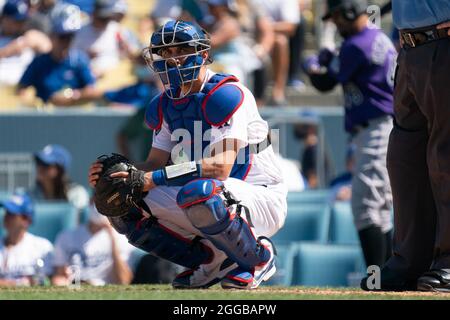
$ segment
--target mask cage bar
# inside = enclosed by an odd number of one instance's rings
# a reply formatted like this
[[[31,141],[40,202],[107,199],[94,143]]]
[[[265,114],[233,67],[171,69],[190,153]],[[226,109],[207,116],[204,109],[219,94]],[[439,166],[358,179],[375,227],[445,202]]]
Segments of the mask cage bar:
[[[154,72],[158,74],[166,90],[165,92],[168,97],[175,100],[183,99],[184,98],[191,93],[195,79],[197,81],[198,75],[194,79],[195,69],[200,68],[204,65],[212,62],[209,58],[200,64],[195,64],[194,66],[184,67],[176,64],[176,59],[186,59],[192,56],[196,56],[210,50],[211,47],[209,39],[201,39],[178,42],[174,42],[176,38],[176,32],[172,32],[172,39],[170,43],[165,42],[165,36],[161,37],[164,44],[155,46],[151,44],[143,50],[142,55],[148,67]],[[165,48],[179,46],[190,46],[194,43],[195,52],[191,54],[181,55],[166,59],[157,54],[158,51]],[[178,75],[181,80],[181,87],[190,82],[190,86],[187,91],[183,92],[182,93],[181,88],[174,87],[170,80],[169,74],[168,73],[171,68],[176,68]],[[160,61],[165,61],[164,70],[160,70],[155,67],[155,63]],[[184,79],[182,71],[186,72],[187,71],[192,70],[192,79]],[[168,64],[169,60],[175,62],[175,66],[169,66]],[[160,34],[164,35],[164,26],[163,30]],[[180,88],[180,92],[176,91]]]

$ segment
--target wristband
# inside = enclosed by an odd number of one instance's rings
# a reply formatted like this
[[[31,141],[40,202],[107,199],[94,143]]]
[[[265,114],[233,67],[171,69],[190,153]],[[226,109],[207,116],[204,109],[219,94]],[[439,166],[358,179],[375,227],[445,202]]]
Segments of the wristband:
[[[159,186],[163,185],[168,186],[182,186],[186,183],[201,177],[201,165],[196,163],[195,161],[191,161],[175,165],[167,166],[165,168],[157,170],[152,173],[152,179],[155,184]]]

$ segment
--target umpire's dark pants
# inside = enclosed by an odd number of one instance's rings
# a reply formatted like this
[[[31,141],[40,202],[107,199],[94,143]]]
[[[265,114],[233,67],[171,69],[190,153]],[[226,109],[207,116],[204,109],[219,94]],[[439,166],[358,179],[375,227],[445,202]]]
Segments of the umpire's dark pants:
[[[394,254],[387,264],[388,268],[398,271],[412,279],[419,277],[423,272],[431,268],[450,268],[450,37],[413,48],[402,49],[399,55],[394,97],[395,125],[390,137],[387,159],[387,165],[392,188],[394,205]]]

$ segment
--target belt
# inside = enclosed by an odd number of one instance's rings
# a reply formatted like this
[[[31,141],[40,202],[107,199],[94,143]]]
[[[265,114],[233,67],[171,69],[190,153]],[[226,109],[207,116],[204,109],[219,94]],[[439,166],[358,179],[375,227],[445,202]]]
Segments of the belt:
[[[415,29],[401,30],[399,31],[400,37],[400,42],[402,47],[406,46],[410,48],[413,48],[430,42],[449,37],[448,33],[448,29],[437,29],[433,26],[425,29]]]

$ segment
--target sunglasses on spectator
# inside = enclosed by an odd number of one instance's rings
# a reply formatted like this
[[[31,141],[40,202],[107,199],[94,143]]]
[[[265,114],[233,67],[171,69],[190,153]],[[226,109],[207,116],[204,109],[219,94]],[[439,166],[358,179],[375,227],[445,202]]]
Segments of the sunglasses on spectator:
[[[8,211],[5,211],[5,216],[13,217],[14,216],[25,216],[27,215],[21,214],[19,214]]]

